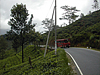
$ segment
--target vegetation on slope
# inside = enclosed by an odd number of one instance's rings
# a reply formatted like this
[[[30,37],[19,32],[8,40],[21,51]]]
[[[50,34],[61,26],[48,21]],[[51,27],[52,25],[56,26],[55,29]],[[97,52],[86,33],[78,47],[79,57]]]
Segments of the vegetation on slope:
[[[71,24],[64,27],[59,27],[59,29],[57,29],[57,39],[64,39],[69,38],[71,43],[71,46],[82,46],[87,47],[88,46],[94,48],[100,49],[99,45],[100,47],[100,10],[99,10],[97,11],[96,11],[85,16],[84,16]],[[50,44],[52,40],[53,42],[54,40],[54,31],[52,31],[50,39]],[[45,33],[44,35],[46,35]]]
[[[21,60],[22,60],[21,53],[20,51],[18,54],[12,56],[2,60],[0,60],[0,69],[12,67],[12,66],[17,65],[22,63]],[[24,49],[24,61],[28,61],[29,56],[33,59],[43,54],[43,51],[39,50],[32,45],[30,45]],[[12,50],[11,49],[11,51],[12,51]],[[10,53],[11,53],[11,52],[10,51]]]
[[[24,55],[25,59],[24,61],[26,61],[25,63],[21,63],[21,59],[20,55],[21,53],[18,54],[12,57],[7,58],[3,60],[0,60],[0,64],[3,66],[0,66],[0,74],[3,75],[10,75],[8,74],[15,75],[41,75],[39,74],[46,75],[51,75],[49,74],[58,75],[72,75],[71,69],[69,65],[68,64],[68,60],[66,56],[66,54],[64,50],[59,48],[57,51],[57,55],[54,54],[54,51],[49,51],[46,56],[47,57],[43,57],[43,49],[42,51],[38,50],[35,50],[34,52],[34,46],[30,45],[32,46],[29,46],[24,49],[25,53]],[[32,67],[31,66],[29,63],[28,58],[29,55],[31,57]],[[4,66],[5,63],[5,68]]]

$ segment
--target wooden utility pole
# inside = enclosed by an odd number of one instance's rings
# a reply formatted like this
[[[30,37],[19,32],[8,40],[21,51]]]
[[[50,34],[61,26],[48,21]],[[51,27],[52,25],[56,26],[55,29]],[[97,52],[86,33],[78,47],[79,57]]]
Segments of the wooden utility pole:
[[[57,48],[57,44],[56,37],[57,39],[56,28],[57,18],[56,7],[57,7],[56,4],[56,0],[55,1],[55,56],[56,54]]]

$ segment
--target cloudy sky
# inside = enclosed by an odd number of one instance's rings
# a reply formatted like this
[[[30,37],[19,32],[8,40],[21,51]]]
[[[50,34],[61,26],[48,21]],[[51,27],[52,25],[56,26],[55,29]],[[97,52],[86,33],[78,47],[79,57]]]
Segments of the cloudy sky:
[[[10,26],[7,24],[11,17],[10,16],[11,12],[10,14],[10,11],[13,5],[16,5],[16,3],[21,4],[21,3],[25,4],[29,14],[33,14],[34,15],[33,22],[33,23],[37,23],[36,28],[35,26],[35,30],[41,32],[46,30],[42,28],[44,27],[40,24],[42,24],[42,20],[44,20],[46,18],[51,18],[52,13],[54,5],[54,0],[0,0],[0,34],[2,34],[6,33],[7,30],[10,30]],[[64,13],[63,9],[60,8],[60,7],[65,5],[74,6],[79,10],[80,10],[80,12],[76,13],[80,15],[82,13],[86,14],[84,15],[88,14],[89,11],[93,11],[92,7],[91,5],[93,4],[93,0],[57,0],[57,25],[59,25],[59,26],[64,23],[68,23],[67,22],[66,20],[60,20],[58,19],[62,17],[62,13]]]

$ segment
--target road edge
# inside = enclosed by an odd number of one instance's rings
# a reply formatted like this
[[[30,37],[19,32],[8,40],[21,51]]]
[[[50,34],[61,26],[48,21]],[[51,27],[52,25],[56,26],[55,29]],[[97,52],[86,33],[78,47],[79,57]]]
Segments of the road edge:
[[[84,75],[83,74],[80,68],[77,63],[73,57],[69,52],[65,51],[71,58],[75,64],[80,74],[80,75]]]

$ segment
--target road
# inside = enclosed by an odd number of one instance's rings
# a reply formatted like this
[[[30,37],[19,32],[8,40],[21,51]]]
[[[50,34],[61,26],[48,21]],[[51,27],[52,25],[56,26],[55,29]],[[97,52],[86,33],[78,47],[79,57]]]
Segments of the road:
[[[81,75],[83,74],[84,75],[100,75],[100,52],[87,49],[81,48],[65,48],[65,51],[71,54],[71,55],[75,60],[79,67],[82,73]]]

